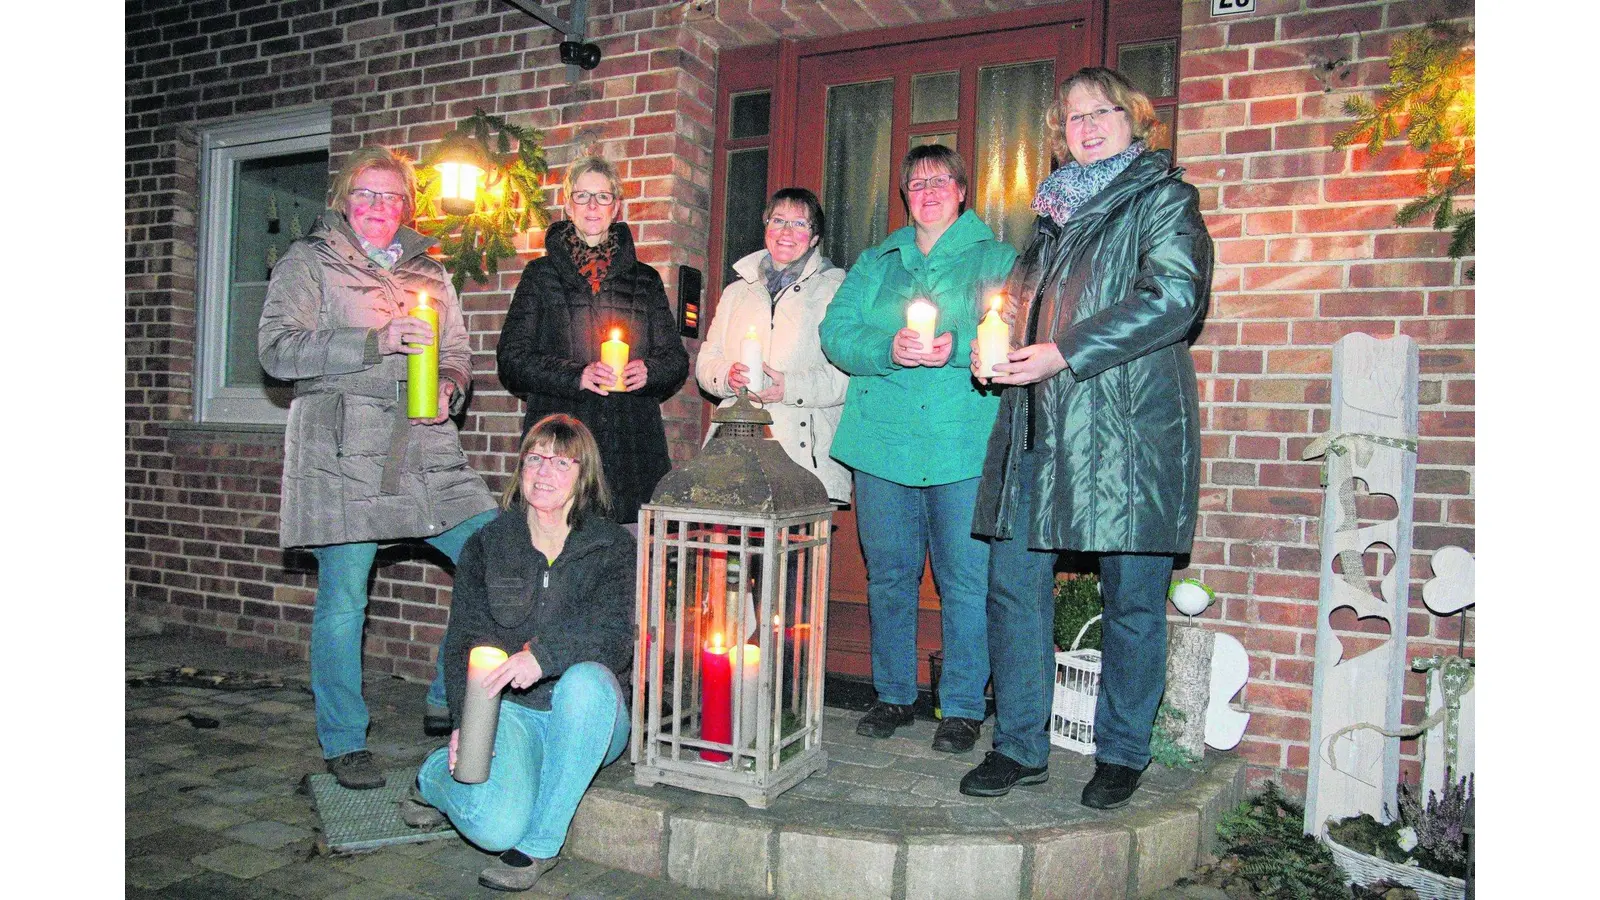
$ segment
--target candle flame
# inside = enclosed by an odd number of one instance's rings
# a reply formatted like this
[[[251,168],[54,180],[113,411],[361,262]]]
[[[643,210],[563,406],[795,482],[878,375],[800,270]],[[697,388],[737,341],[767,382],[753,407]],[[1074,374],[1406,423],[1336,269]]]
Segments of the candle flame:
[[[498,647],[488,646],[478,646],[471,649],[469,656],[469,668],[478,669],[486,668],[491,670],[506,662],[508,656],[506,652]]]
[[[711,652],[718,654],[723,653],[723,637],[720,631],[712,633]]]
[[[428,305],[428,295],[426,291],[419,291],[417,305],[420,308],[426,308]]]
[[[621,337],[621,328],[613,328],[610,333],[610,339],[614,341],[620,341]]]
[[[993,311],[997,313],[1000,311],[1002,304],[1002,297],[999,293],[992,297],[990,308]]]
[[[746,337],[750,339],[757,339],[757,335],[756,330],[754,326],[750,326],[747,331]]]

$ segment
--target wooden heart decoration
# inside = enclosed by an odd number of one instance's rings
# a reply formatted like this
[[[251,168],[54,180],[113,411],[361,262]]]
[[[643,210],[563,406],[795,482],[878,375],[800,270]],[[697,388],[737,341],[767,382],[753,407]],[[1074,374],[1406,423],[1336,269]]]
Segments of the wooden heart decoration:
[[[1449,615],[1475,604],[1475,556],[1461,547],[1447,546],[1435,552],[1432,558],[1434,577],[1424,584],[1422,592],[1425,605],[1437,615]]]

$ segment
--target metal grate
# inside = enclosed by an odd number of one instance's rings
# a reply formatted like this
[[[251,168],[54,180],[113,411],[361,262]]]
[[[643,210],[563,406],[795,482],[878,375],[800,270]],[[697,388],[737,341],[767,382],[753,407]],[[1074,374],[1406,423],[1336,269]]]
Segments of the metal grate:
[[[310,774],[309,781],[317,812],[322,821],[324,835],[330,852],[337,853],[368,850],[390,845],[424,842],[453,836],[457,833],[447,822],[433,829],[414,829],[398,818],[397,803],[406,796],[417,775],[417,767],[385,771],[386,784],[383,788],[356,791],[341,787],[331,773]]]

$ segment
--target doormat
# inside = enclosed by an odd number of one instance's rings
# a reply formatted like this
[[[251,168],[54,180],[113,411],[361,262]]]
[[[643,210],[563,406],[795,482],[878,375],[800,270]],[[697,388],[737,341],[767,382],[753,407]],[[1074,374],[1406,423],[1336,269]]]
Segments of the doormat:
[[[446,822],[432,829],[414,829],[399,818],[397,805],[408,793],[417,776],[417,767],[385,771],[385,787],[368,790],[350,790],[339,785],[331,773],[311,774],[308,778],[317,813],[322,823],[324,837],[329,853],[341,853],[363,851],[391,845],[425,842],[456,836],[455,830]]]

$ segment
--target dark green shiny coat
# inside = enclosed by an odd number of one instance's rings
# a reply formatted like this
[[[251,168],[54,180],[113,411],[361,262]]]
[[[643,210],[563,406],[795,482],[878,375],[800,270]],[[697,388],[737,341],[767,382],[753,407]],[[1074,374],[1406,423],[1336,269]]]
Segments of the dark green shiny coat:
[[[1027,538],[1030,547],[1099,552],[1189,553],[1195,530],[1200,469],[1198,390],[1189,345],[1199,333],[1209,300],[1214,247],[1200,214],[1197,189],[1184,182],[1165,151],[1146,152],[1061,226],[1042,216],[1036,237],[1017,264],[1008,287],[1023,345],[1053,338],[1070,368],[1034,386],[1006,388],[988,447],[974,524],[975,533],[1010,538],[1006,512],[1020,489],[1032,490],[1035,500]],[[1026,444],[1043,455],[1034,484],[1017,484],[1017,455]],[[1036,321],[1047,292],[1055,292],[1056,321]]]

